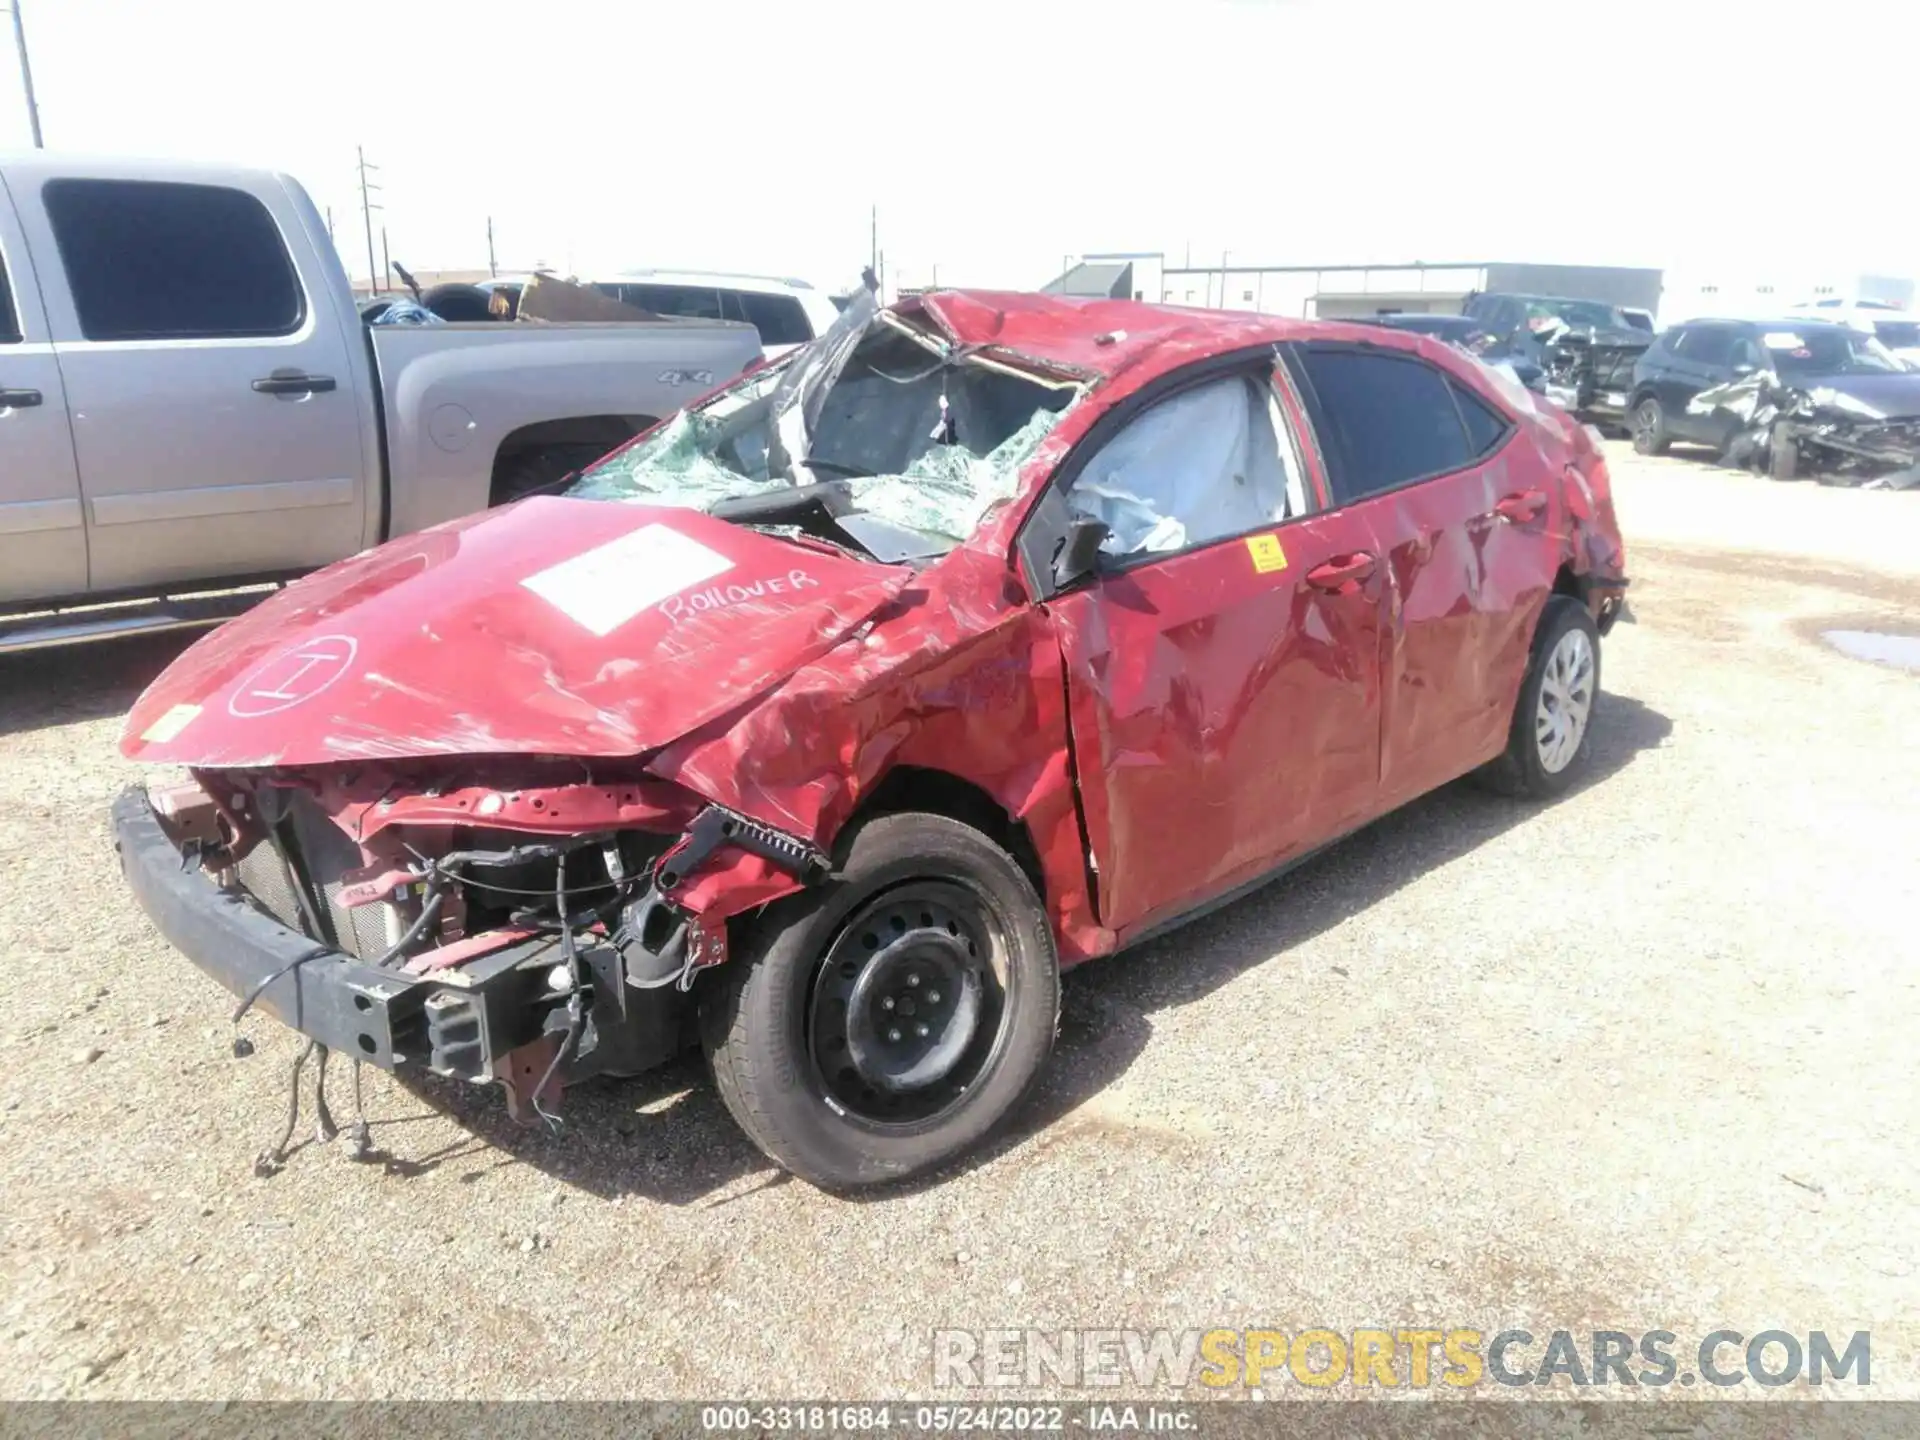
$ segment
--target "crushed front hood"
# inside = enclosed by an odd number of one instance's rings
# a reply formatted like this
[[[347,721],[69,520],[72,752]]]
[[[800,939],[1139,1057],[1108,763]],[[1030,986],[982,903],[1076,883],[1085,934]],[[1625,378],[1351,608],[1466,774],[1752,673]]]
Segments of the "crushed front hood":
[[[1808,392],[1828,389],[1850,397],[1867,405],[1889,419],[1920,416],[1920,372],[1906,373],[1849,374],[1813,377],[1797,377],[1789,383]]]
[[[121,749],[129,758],[215,769],[457,754],[630,755],[657,748],[752,700],[840,641],[901,590],[911,573],[784,541],[695,512],[540,496],[392,542],[305,579],[192,646],[141,695],[126,723]]]

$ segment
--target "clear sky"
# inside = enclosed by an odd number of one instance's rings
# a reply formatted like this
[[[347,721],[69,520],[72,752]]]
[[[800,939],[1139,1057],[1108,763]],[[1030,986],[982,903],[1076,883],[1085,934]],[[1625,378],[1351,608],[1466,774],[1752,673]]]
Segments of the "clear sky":
[[[377,163],[393,257],[421,270],[485,265],[487,216],[494,217],[501,268],[661,265],[743,269],[848,283],[867,259],[869,205],[878,205],[890,280],[1037,287],[1072,253],[1140,248],[1239,264],[1502,259],[1607,264],[1920,270],[1920,190],[1912,171],[1919,5],[1612,0],[1393,4],[1194,0],[1171,4],[810,0],[806,3],[556,0],[508,5],[467,0],[22,0],[48,147],[243,161],[292,171],[333,214],[344,257],[366,271],[353,167],[358,142]],[[0,150],[29,143],[16,75],[0,28]]]

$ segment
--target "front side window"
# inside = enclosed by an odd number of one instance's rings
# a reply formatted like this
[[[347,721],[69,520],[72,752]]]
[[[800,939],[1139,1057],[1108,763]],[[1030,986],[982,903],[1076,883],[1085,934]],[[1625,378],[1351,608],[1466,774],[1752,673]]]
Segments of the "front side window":
[[[1104,443],[1074,478],[1067,499],[1076,519],[1098,520],[1109,528],[1102,552],[1117,557],[1180,551],[1250,532],[1305,512],[1304,484],[1269,379],[1264,372],[1234,374],[1187,389],[1144,410]]]
[[[1474,456],[1447,378],[1423,361],[1410,357],[1308,346],[1300,354],[1300,364],[1314,400],[1314,419],[1327,457],[1336,503],[1344,504],[1466,466]]]
[[[291,258],[273,218],[257,198],[240,190],[208,185],[115,180],[61,179],[46,183],[44,199],[84,336],[90,341],[282,336],[297,331],[305,317],[305,302]]]

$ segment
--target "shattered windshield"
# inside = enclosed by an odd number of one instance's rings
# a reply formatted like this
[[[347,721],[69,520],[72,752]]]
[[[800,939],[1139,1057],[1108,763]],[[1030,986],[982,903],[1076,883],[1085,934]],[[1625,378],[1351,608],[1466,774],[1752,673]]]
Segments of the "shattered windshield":
[[[1776,371],[1783,376],[1904,373],[1907,367],[1874,337],[1839,327],[1804,328],[1800,330],[1768,332],[1762,338]]]
[[[1078,393],[1074,384],[1027,373],[920,332],[859,296],[827,335],[798,352],[791,363],[750,376],[696,411],[683,411],[653,435],[587,469],[568,492],[575,497],[701,509],[751,523],[796,522],[798,515],[867,516],[925,539],[924,553],[942,553],[969,535],[989,508],[1014,494],[1019,469]],[[846,544],[846,532],[825,536]]]

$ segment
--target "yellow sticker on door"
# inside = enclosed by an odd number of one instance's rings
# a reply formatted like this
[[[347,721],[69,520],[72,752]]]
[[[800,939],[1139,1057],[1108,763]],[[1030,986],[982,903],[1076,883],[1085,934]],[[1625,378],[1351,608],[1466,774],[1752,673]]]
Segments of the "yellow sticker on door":
[[[1256,572],[1264,574],[1284,570],[1287,566],[1287,560],[1278,536],[1272,533],[1248,536],[1246,542]]]

